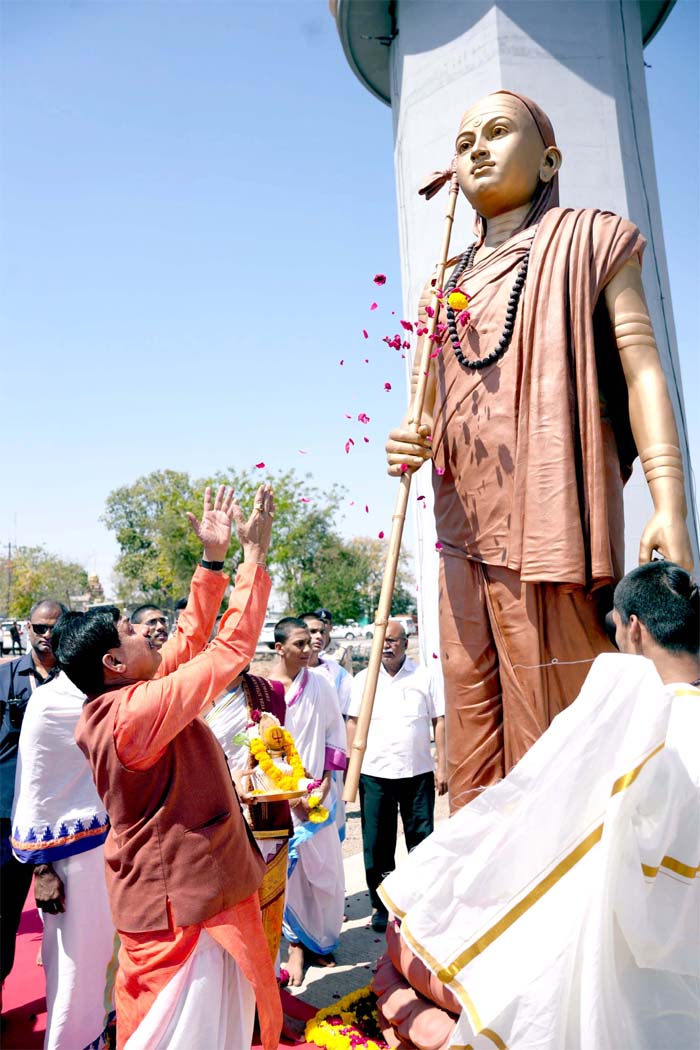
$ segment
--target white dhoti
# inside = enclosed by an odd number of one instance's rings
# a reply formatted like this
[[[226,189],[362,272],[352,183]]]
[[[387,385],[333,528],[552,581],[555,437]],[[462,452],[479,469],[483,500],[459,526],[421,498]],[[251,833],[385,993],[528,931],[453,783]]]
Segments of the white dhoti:
[[[298,828],[290,846],[290,860],[283,930],[285,937],[292,943],[301,942],[304,946],[321,955],[332,953],[338,946],[344,911],[344,875],[342,851],[334,816],[329,816],[328,822],[302,841],[296,841]],[[308,829],[310,825],[303,825],[301,830]]]
[[[158,994],[145,1017],[124,1045],[123,1050],[245,1050],[251,1046],[255,1013],[255,996],[251,985],[231,955],[203,929],[193,952]]]
[[[117,962],[118,943],[109,909],[104,874],[104,848],[100,846],[89,851],[53,862],[54,869],[64,883],[66,912],[57,915],[45,913],[42,943],[42,959],[46,981],[47,1019],[45,1050],[79,1050],[91,1046],[103,1046],[106,1027],[114,1018],[113,994]]]
[[[341,845],[337,823],[337,788],[333,778],[324,805],[330,813],[323,824],[300,820],[301,809],[292,808],[294,832],[290,841],[287,892],[283,931],[290,943],[300,942],[312,951],[322,955],[332,953],[338,946],[344,911],[344,874]],[[337,695],[324,676],[303,669],[287,691],[287,727],[291,733],[304,766],[311,776],[320,780],[325,772],[345,769],[346,734]]]
[[[434,974],[453,991],[464,1006],[450,1045],[517,1050],[693,1050],[700,1046],[700,790],[700,690],[690,686],[664,686],[651,663],[640,656],[604,655],[596,660],[577,701],[561,714],[504,781],[485,791],[419,845],[378,890],[388,907],[402,919],[401,935]]]

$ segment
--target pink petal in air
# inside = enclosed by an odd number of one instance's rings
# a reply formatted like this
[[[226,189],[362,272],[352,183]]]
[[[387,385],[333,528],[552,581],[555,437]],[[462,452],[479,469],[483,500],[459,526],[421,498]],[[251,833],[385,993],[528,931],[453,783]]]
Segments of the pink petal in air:
[[[368,424],[370,421],[370,417],[366,413],[362,412],[357,416],[358,421],[364,424]]]
[[[378,537],[380,540],[384,538],[384,534],[385,535],[383,531],[381,531],[378,533]]]
[[[406,331],[413,332],[414,328],[412,322],[403,319],[399,321],[401,325]]]
[[[377,309],[378,305],[376,302],[373,302],[370,307],[370,311],[373,311]]]
[[[256,469],[263,469],[265,468],[265,464],[262,460],[261,462],[255,464]]]
[[[367,330],[363,329],[362,332],[364,338],[367,339],[368,339],[368,334]]]
[[[443,549],[443,545],[438,540],[435,544],[435,551],[439,551]]]
[[[345,418],[348,419],[352,419],[352,415],[348,413],[344,413]]]
[[[344,360],[341,359],[339,362],[339,365],[342,366],[344,365]]]
[[[425,308],[427,316],[431,318],[434,317],[435,312],[432,306],[428,305]]]
[[[405,473],[408,469],[408,468],[407,464],[403,463],[400,466],[401,474]]]
[[[351,446],[354,446],[355,442],[352,438],[349,438],[345,444],[345,450],[346,454],[349,453]]]
[[[370,440],[367,436],[363,437],[363,442],[365,443],[369,443],[370,441]]]
[[[420,495],[416,498],[418,502],[423,501],[426,499],[425,495]]]
[[[386,275],[377,273],[374,277],[373,282],[378,286],[383,286],[386,282]]]
[[[369,359],[364,359],[364,363],[369,363]]]
[[[390,383],[389,382],[385,382],[384,386],[384,390],[388,392],[389,391],[391,391],[392,387]]]
[[[305,455],[309,453],[305,450],[303,450],[299,449],[297,453]]]
[[[300,502],[305,503],[310,503],[311,501],[312,500],[308,497],[301,497],[300,500]]]
[[[432,658],[434,659],[438,659],[439,658],[437,653],[433,652],[432,654]]]
[[[369,509],[368,505],[365,505],[365,512],[368,513],[369,513]]]

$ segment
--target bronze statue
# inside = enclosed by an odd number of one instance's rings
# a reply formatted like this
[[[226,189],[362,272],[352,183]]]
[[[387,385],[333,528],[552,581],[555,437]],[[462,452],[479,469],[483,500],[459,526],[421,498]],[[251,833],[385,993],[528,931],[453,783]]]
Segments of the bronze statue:
[[[462,118],[456,142],[456,164],[460,187],[477,214],[476,243],[455,261],[445,288],[446,313],[431,365],[424,415],[418,434],[405,423],[390,434],[387,450],[390,475],[416,469],[432,457],[440,572],[440,655],[445,678],[448,770],[452,809],[467,803],[476,791],[502,778],[579,691],[593,658],[610,647],[602,624],[612,585],[624,574],[622,489],[639,454],[656,510],[641,537],[640,562],[649,560],[654,550],[687,568],[692,567],[679,439],[640,279],[644,238],[632,223],[608,212],[558,208],[557,174],[562,160],[549,119],[535,103],[522,96],[500,90],[472,106]],[[427,283],[419,313],[424,320],[432,289]],[[450,293],[462,290],[469,304]]]

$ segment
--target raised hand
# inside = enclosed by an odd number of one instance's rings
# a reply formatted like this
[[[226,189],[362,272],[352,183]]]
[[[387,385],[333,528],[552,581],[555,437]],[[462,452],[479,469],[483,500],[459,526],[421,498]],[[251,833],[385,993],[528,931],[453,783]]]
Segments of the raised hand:
[[[246,522],[238,504],[233,503],[233,511],[238,537],[244,552],[244,561],[254,561],[261,565],[265,564],[271,536],[272,524],[274,516],[274,496],[272,488],[269,484],[263,484],[258,488],[254,502],[254,511]]]
[[[212,491],[209,485],[205,490],[201,522],[192,512],[187,512],[187,517],[192,529],[203,545],[203,556],[206,561],[224,562],[229,548],[236,504],[234,502],[232,489],[221,484],[212,505]]]

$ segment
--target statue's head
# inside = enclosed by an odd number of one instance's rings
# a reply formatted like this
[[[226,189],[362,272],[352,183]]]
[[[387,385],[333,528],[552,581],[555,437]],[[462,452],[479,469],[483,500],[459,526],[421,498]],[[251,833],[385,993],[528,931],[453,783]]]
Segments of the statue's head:
[[[456,142],[456,161],[458,178],[462,190],[477,214],[485,220],[531,203],[528,224],[537,220],[544,211],[558,204],[558,173],[562,160],[550,121],[541,109],[528,98],[505,91],[500,91],[487,96],[468,109],[461,120]]]

